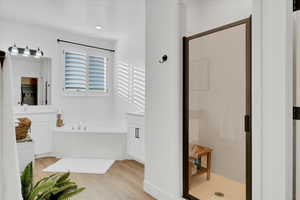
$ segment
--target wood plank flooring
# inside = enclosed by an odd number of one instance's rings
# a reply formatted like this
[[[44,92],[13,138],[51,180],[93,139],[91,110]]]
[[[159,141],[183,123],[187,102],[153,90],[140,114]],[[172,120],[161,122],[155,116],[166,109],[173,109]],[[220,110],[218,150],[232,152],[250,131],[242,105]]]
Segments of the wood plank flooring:
[[[75,200],[155,200],[155,199],[143,191],[144,167],[143,165],[131,160],[125,160],[123,161],[116,161],[112,167],[107,173],[103,175],[89,174],[71,174],[72,180],[76,182],[79,186],[87,188],[86,190],[77,196],[72,199]],[[52,174],[41,171],[58,160],[55,158],[42,158],[35,160],[34,171],[35,182],[41,178]]]

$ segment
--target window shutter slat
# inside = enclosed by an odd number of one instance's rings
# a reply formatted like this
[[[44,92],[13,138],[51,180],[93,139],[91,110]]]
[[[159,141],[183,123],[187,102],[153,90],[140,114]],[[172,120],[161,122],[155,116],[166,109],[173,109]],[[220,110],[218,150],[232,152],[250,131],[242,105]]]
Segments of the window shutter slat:
[[[131,97],[130,99],[131,94],[130,87],[131,89],[130,73],[130,69],[128,65],[124,63],[120,63],[118,67],[118,71],[117,76],[118,82],[117,91],[118,95],[125,99],[129,102],[131,101]]]
[[[137,108],[143,112],[144,112],[145,108],[145,69],[135,68],[133,70],[133,101]]]
[[[106,70],[107,72],[107,64],[106,60],[108,60],[104,57],[96,56],[90,56],[88,57],[89,63],[89,89],[93,90],[97,90],[106,91],[107,89],[106,83],[107,81]]]
[[[86,55],[78,53],[69,52],[65,52],[65,89],[86,89],[87,85],[87,79],[86,75],[87,71],[87,62]]]

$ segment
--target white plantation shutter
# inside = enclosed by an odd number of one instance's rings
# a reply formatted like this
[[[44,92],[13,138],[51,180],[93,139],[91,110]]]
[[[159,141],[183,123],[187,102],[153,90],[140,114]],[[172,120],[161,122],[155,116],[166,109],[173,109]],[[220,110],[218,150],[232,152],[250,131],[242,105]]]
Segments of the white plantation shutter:
[[[69,52],[65,52],[65,89],[80,90],[85,90],[87,87],[87,60],[86,55],[78,53]]]
[[[108,61],[107,57],[103,56],[93,56],[82,53],[68,51],[64,52],[65,60],[65,91],[78,92],[108,92],[107,79],[107,73]]]
[[[140,68],[134,68],[133,71],[133,102],[140,111],[144,112],[145,108],[145,70]]]
[[[91,90],[106,91],[107,89],[106,82],[107,84],[107,76],[106,78],[107,72],[107,58],[98,56],[90,56],[88,57],[89,61],[89,89]]]
[[[125,63],[120,63],[118,67],[117,78],[118,83],[117,86],[117,91],[118,95],[127,101],[127,102],[132,103],[136,106],[136,108],[142,112],[146,111],[145,110],[145,69],[141,68],[132,67]]]
[[[120,63],[118,69],[117,75],[117,79],[118,83],[117,90],[118,95],[130,102],[131,100],[131,71],[129,65],[128,65],[124,63]]]

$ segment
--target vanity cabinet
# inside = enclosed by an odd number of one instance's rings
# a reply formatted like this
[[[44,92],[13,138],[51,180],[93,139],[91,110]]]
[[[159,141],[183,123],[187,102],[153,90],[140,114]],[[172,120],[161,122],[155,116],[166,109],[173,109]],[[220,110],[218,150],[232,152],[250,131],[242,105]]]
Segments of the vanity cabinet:
[[[20,172],[23,172],[26,167],[30,162],[34,162],[34,142],[30,140],[26,140],[28,141],[17,142],[17,149],[19,161],[19,166]]]
[[[17,118],[27,117],[28,118],[32,121],[31,129],[31,133],[29,133],[31,136],[34,142],[34,153],[36,157],[41,157],[45,155],[46,156],[53,151],[53,138],[52,131],[55,127],[56,113],[53,111],[45,111],[41,110],[43,111],[30,112],[26,112],[16,113],[15,116]]]
[[[143,114],[135,113],[127,113],[127,123],[128,127],[127,140],[127,154],[131,160],[132,159],[133,159],[139,162],[144,163],[145,161],[145,127],[144,116]]]

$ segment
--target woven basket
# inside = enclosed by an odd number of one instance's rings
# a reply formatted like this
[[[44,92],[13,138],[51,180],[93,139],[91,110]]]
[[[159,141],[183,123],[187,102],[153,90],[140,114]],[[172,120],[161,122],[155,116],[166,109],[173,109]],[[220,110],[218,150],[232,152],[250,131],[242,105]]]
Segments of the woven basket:
[[[28,135],[28,132],[31,126],[31,120],[28,118],[19,118],[18,120],[20,121],[19,125],[16,128],[16,139],[19,140],[25,139]]]

